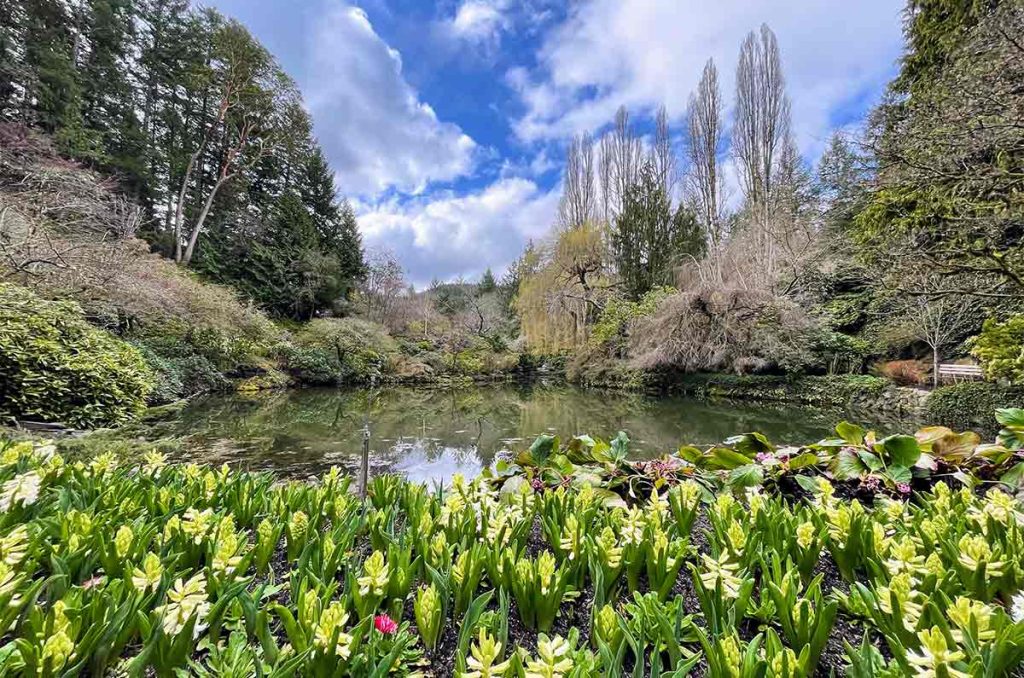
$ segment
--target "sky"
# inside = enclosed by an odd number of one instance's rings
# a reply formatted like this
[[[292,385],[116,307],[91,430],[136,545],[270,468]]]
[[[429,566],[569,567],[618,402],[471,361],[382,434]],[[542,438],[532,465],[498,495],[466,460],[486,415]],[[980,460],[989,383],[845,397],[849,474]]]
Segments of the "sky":
[[[557,212],[564,150],[574,133],[599,134],[608,127],[619,107],[625,104],[640,134],[649,133],[657,107],[666,106],[674,143],[681,156],[686,103],[709,57],[717,63],[729,122],[738,49],[745,35],[766,22],[776,33],[781,48],[797,143],[806,162],[815,163],[833,130],[854,127],[874,105],[895,72],[902,49],[901,0],[574,0],[439,0],[433,3],[410,0],[212,0],[211,5],[243,22],[276,57],[300,87],[340,189],[355,206],[366,248],[390,248],[402,263],[409,280],[421,288],[433,280],[478,279],[487,267],[500,275],[529,241],[547,237]]]

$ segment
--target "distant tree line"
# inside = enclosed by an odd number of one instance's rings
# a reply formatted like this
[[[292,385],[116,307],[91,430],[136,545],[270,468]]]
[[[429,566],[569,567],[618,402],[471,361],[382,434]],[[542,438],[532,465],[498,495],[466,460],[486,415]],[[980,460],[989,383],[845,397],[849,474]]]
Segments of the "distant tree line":
[[[0,0],[0,119],[35,126],[52,134],[64,155],[116,177],[122,191],[143,206],[147,219],[141,234],[161,253],[218,281],[228,283],[276,315],[303,320],[343,302],[365,269],[355,215],[338,191],[295,84],[266,49],[239,23],[210,9],[193,8],[187,0]]]

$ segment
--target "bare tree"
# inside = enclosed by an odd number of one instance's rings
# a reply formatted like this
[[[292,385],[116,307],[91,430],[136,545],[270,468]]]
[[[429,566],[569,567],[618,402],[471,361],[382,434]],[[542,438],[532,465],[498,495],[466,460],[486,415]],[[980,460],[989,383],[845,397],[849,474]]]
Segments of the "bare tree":
[[[690,97],[687,113],[689,142],[687,147],[690,167],[687,184],[689,201],[708,232],[712,251],[719,250],[724,239],[723,202],[724,183],[718,162],[722,144],[723,129],[722,120],[722,99],[718,79],[717,69],[713,61],[709,59],[704,68],[697,92]]]
[[[767,25],[762,25],[759,35],[751,32],[743,42],[736,74],[736,109],[733,136],[733,151],[738,164],[747,202],[763,223],[770,217],[773,201],[778,157],[789,134],[790,118],[790,102],[786,92],[780,52],[775,35]]]
[[[563,184],[563,192],[559,208],[559,225],[564,228],[571,228],[589,222],[597,216],[597,186],[595,173],[593,143],[589,134],[573,136],[568,149]]]
[[[665,194],[671,200],[677,179],[676,172],[676,160],[672,149],[667,111],[663,104],[657,111],[655,133],[653,143],[650,153],[650,160]]]
[[[605,210],[605,220],[611,223],[621,210],[622,203],[628,190],[636,182],[643,159],[642,144],[629,122],[629,114],[624,106],[619,108],[616,114],[614,129],[602,137],[600,147],[601,157],[599,161],[600,178]]]
[[[897,311],[905,320],[911,337],[925,343],[932,352],[933,387],[939,385],[938,369],[943,351],[950,348],[972,330],[977,320],[977,301],[970,295],[950,291],[960,284],[941,274],[919,275],[905,284],[910,293],[902,291]]]
[[[387,249],[379,248],[367,251],[367,273],[362,285],[362,294],[366,315],[372,320],[388,325],[391,320],[397,301],[406,288],[403,270],[394,253]]]

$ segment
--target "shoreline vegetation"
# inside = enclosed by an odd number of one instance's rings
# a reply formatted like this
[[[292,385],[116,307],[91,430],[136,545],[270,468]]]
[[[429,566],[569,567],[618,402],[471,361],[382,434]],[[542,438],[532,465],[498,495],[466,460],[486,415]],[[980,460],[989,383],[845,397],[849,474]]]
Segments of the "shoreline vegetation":
[[[1024,513],[1015,496],[1024,478],[1024,410],[1000,410],[1001,431],[993,443],[936,426],[883,438],[845,421],[834,438],[798,447],[777,447],[757,432],[737,435],[704,450],[684,445],[673,455],[646,462],[629,461],[629,438],[540,437],[527,449],[472,480],[457,477],[442,491],[383,475],[370,480],[364,501],[335,469],[315,482],[281,482],[272,475],[169,463],[155,450],[66,462],[48,441],[0,442],[0,666],[18,675],[180,675],[298,675],[617,676],[644,673],[803,677],[836,670],[853,675],[1010,675],[1024,659]]]

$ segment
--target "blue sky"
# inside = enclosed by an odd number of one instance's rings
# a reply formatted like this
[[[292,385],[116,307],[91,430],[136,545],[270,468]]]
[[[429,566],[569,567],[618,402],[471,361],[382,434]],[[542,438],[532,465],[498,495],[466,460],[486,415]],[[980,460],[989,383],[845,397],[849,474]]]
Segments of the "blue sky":
[[[832,130],[855,125],[875,102],[894,73],[901,50],[901,0],[575,0],[442,0],[432,3],[409,0],[213,0],[212,5],[243,22],[270,49],[300,85],[341,190],[355,203],[367,248],[388,247],[401,259],[410,280],[421,287],[432,279],[478,278],[487,266],[499,273],[517,256],[528,239],[543,239],[550,231],[558,203],[561,163],[566,143],[575,132],[601,133],[620,105],[627,105],[641,133],[649,129],[654,111],[664,103],[680,152],[686,102],[708,57],[718,64],[725,100],[731,103],[735,63],[743,36],[766,21],[776,33],[782,49],[797,141],[807,162],[815,162]]]

